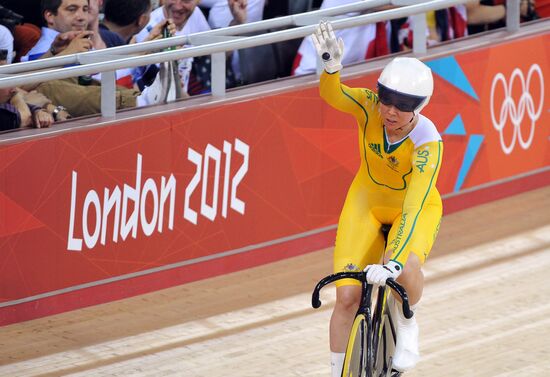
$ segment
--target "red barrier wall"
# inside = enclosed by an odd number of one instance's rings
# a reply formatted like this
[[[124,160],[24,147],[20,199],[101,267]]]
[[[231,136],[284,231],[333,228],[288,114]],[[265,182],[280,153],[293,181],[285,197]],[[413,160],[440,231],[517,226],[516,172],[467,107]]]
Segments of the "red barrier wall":
[[[335,226],[347,188],[359,164],[355,120],[326,106],[319,97],[316,87],[206,109],[189,111],[19,143],[0,147],[0,321],[2,325],[155,290],[284,258],[332,245]],[[550,33],[427,62],[435,73],[436,93],[424,113],[435,122],[444,138],[445,152],[438,188],[444,195],[447,212],[550,182],[549,128],[550,114],[546,80],[550,79]],[[374,87],[378,73],[347,81],[346,85]]]

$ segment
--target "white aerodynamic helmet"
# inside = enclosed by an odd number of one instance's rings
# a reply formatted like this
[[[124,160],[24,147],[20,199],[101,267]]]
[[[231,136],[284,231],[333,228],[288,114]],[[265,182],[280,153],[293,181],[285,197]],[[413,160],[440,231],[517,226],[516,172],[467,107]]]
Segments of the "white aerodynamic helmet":
[[[405,57],[397,57],[392,60],[383,70],[378,80],[378,95],[381,103],[388,105],[393,105],[398,109],[402,111],[418,113],[427,105],[433,92],[434,83],[432,73],[430,68],[419,60],[415,58]]]

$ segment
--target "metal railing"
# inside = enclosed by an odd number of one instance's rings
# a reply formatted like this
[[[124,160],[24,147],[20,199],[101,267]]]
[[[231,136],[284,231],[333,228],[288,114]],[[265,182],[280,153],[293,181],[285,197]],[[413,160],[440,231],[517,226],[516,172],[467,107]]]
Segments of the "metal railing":
[[[426,53],[426,24],[425,13],[465,3],[468,0],[435,0],[420,2],[416,0],[365,0],[352,4],[267,20],[199,33],[101,50],[14,64],[0,67],[0,88],[25,85],[46,81],[95,74],[101,71],[101,114],[105,117],[113,117],[116,112],[116,82],[115,71],[119,69],[142,66],[175,60],[207,55],[212,55],[212,96],[221,96],[225,95],[225,52],[268,44],[304,37],[312,34],[321,19],[331,19],[334,29],[342,29],[410,16],[414,17],[413,42],[413,54],[420,55]],[[519,0],[507,0],[507,29],[512,32],[519,29]],[[372,13],[360,14],[375,8],[389,5],[400,7]],[[192,47],[168,51],[158,51],[169,47],[191,45]],[[359,11],[358,15],[344,18],[332,17]],[[288,28],[284,30],[265,33],[267,29]],[[265,32],[251,37],[244,34],[260,32]],[[147,52],[153,52],[146,55],[137,55]]]

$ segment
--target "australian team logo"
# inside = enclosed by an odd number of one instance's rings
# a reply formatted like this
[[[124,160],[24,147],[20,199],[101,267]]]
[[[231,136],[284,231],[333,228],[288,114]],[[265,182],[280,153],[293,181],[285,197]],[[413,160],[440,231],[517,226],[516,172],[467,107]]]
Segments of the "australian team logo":
[[[387,157],[388,164],[390,167],[391,168],[395,170],[398,167],[399,163],[399,162],[395,156],[391,156]]]
[[[360,272],[362,269],[356,265],[352,263],[348,263],[348,264],[344,266],[344,271],[347,272]]]
[[[544,80],[542,70],[538,64],[533,64],[529,69],[526,78],[520,69],[515,68],[508,80],[500,71],[493,79],[490,97],[490,113],[493,126],[499,133],[501,147],[505,154],[510,154],[518,141],[521,148],[525,150],[529,148],[534,138],[536,122],[540,117],[543,109],[544,99]],[[519,85],[520,96],[513,95],[513,90],[516,85]],[[503,98],[500,103],[494,98]],[[512,130],[505,131],[508,126]]]

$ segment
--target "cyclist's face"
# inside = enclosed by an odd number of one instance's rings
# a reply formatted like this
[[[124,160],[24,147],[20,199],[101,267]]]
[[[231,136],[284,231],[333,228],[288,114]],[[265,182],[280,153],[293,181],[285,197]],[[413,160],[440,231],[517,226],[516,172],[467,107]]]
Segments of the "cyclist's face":
[[[63,0],[61,4],[57,10],[56,15],[49,11],[44,11],[44,16],[47,22],[48,27],[62,33],[70,31],[85,31],[88,25],[89,9],[88,0]]]
[[[186,22],[193,12],[199,1],[200,0],[165,0],[164,4],[165,8],[168,18],[172,18],[177,28],[180,29],[184,26]]]
[[[386,128],[392,131],[400,128],[407,125],[410,122],[414,115],[412,112],[408,112],[402,111],[393,105],[385,105],[380,102],[380,111],[384,124]]]

